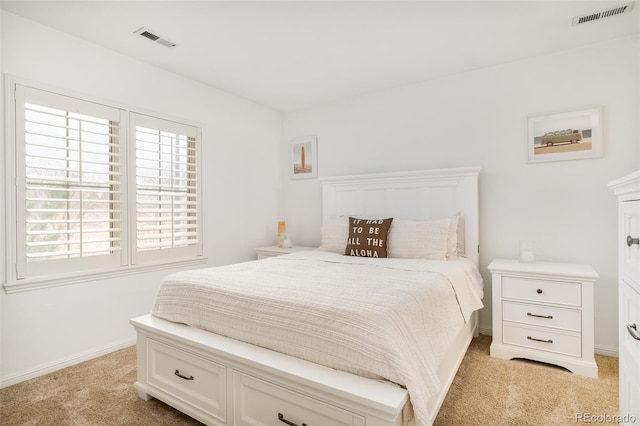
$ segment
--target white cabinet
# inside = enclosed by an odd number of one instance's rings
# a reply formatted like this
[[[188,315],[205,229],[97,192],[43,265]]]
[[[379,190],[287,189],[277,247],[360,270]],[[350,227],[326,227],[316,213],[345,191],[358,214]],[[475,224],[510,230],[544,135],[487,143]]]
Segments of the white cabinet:
[[[598,274],[588,265],[556,263],[523,263],[516,260],[495,259],[488,267],[492,273],[493,311],[493,338],[490,350],[491,356],[507,359],[524,358],[559,365],[575,373],[597,378],[597,367],[594,356],[594,339],[593,286]]]
[[[640,326],[640,293],[632,286],[626,283],[622,283],[620,289],[620,332],[619,355],[620,413],[622,417],[621,424],[637,424],[631,419],[640,419],[640,339],[640,334],[637,330]]]
[[[619,269],[618,273],[619,285],[619,366],[620,388],[620,408],[621,424],[635,424],[640,418],[640,247],[639,243],[640,233],[640,171],[608,183],[610,187],[618,197],[618,257]]]
[[[255,249],[257,256],[258,260],[259,260],[271,257],[279,256],[299,251],[314,250],[318,247],[297,246],[289,247],[289,248],[274,246],[268,246],[266,247],[260,247]]]

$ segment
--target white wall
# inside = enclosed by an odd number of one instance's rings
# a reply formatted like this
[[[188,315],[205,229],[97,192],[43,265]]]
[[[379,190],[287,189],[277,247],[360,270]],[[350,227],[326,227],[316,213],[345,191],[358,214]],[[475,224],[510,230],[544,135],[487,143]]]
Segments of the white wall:
[[[1,65],[4,73],[115,103],[201,123],[203,127],[204,177],[204,245],[209,265],[219,265],[254,258],[253,247],[274,243],[279,206],[277,192],[280,185],[280,169],[281,117],[280,113],[142,63],[6,12],[1,12]],[[134,333],[128,322],[130,318],[149,312],[160,278],[173,270],[154,272],[13,294],[0,290],[0,385],[7,385],[58,367],[133,343]],[[4,206],[0,200],[0,238],[5,228]],[[5,184],[3,171],[0,175],[0,187],[4,193]],[[5,278],[4,262],[0,262],[0,276]],[[0,257],[5,258],[3,237]]]
[[[518,239],[536,239],[539,260],[591,263],[601,275],[596,287],[596,343],[603,352],[617,348],[616,227],[615,200],[606,187],[607,181],[640,168],[638,116],[639,39],[625,38],[555,55],[489,68],[360,97],[314,109],[285,115],[284,123],[277,112],[145,64],[6,12],[0,12],[0,69],[5,73],[97,98],[202,123],[204,132],[205,196],[205,249],[210,266],[252,259],[254,247],[273,243],[277,219],[286,218],[289,235],[295,244],[318,245],[320,237],[321,201],[319,180],[290,180],[280,165],[288,163],[288,139],[309,134],[319,135],[319,176],[481,165],[481,266],[485,281],[487,307],[481,317],[483,328],[490,329],[490,281],[485,266],[495,257],[516,257]],[[148,312],[160,279],[168,270],[7,295],[0,289],[0,387],[134,342],[129,318]],[[526,115],[593,105],[604,106],[605,155],[599,159],[529,165],[524,163],[524,124]],[[4,241],[4,197],[0,197],[0,240]],[[0,262],[0,277],[6,276],[4,262]],[[0,188],[5,189],[4,173],[0,173]],[[0,257],[5,258],[4,244],[0,244]],[[4,164],[4,152],[0,152],[0,164]]]
[[[287,114],[283,118],[283,144],[281,151],[283,161],[288,160],[288,139],[311,134],[318,136],[319,177],[367,173],[467,166],[481,166],[480,188],[481,270],[485,280],[485,308],[481,314],[481,326],[486,333],[491,329],[491,281],[486,267],[492,258],[517,258],[519,238],[536,240],[538,260],[591,264],[601,274],[596,286],[596,347],[600,353],[617,353],[617,318],[616,201],[607,187],[608,181],[640,168],[639,135],[639,41],[637,37],[627,37],[561,53],[483,69],[351,99],[310,110]],[[594,106],[603,105],[604,157],[596,159],[529,164],[524,162],[525,120],[528,115]],[[321,191],[319,180],[289,180],[283,175],[285,211],[289,232],[295,244],[319,245],[321,218]]]

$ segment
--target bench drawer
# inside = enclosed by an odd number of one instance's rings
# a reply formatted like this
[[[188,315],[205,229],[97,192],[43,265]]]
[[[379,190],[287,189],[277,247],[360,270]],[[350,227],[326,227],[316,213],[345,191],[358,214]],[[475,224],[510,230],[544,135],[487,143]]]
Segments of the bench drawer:
[[[200,410],[209,415],[224,422],[226,421],[226,370],[224,366],[190,353],[159,342],[149,338],[147,349],[148,353],[147,374],[149,386]]]
[[[297,425],[305,424],[309,426],[324,425],[347,426],[364,426],[364,418],[360,416],[337,407],[296,392],[246,374],[234,371],[233,379],[234,395],[234,426],[262,426],[285,425],[287,421]]]

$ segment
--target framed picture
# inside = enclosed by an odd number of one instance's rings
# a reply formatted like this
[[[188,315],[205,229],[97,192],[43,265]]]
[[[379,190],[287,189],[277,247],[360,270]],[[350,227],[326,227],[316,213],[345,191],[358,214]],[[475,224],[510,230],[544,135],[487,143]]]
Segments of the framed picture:
[[[290,175],[292,179],[296,179],[313,178],[317,177],[317,136],[306,136],[291,140],[291,150]]]
[[[593,108],[532,116],[528,117],[527,124],[526,159],[529,163],[602,157],[602,107]]]

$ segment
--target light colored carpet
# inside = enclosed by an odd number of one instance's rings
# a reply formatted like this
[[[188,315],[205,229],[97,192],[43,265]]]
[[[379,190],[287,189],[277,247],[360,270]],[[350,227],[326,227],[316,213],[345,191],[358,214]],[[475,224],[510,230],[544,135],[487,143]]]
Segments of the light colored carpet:
[[[435,426],[454,425],[495,425],[542,426],[587,424],[590,416],[615,416],[619,415],[618,358],[595,355],[599,373],[599,378],[590,378],[573,374],[560,367],[524,360],[503,360],[489,357],[490,336],[481,335],[473,340],[461,365],[435,422]]]
[[[473,341],[436,420],[435,425],[533,425],[537,426],[558,425],[580,425],[576,416],[581,413],[601,415],[618,415],[618,373],[617,358],[598,356],[599,378],[594,379],[577,376],[557,367],[520,360],[507,361],[489,358],[490,337],[482,335]],[[136,378],[135,349],[132,347],[0,390],[0,422],[3,426],[18,425],[95,426],[110,425],[199,425],[200,423],[156,400],[146,402],[139,399],[133,385]]]

